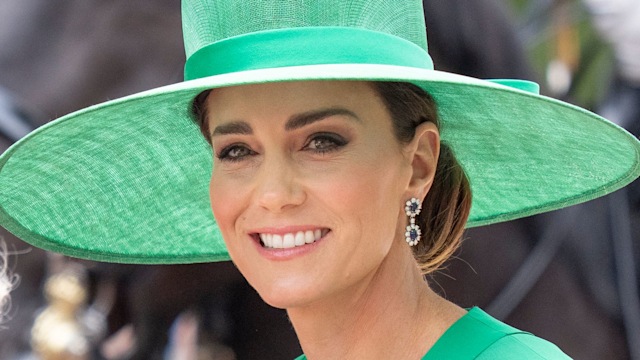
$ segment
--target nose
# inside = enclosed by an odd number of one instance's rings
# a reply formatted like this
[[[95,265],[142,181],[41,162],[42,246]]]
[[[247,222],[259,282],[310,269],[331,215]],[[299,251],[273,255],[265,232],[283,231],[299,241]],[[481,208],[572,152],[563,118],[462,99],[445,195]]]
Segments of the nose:
[[[289,209],[300,205],[306,200],[306,195],[301,184],[294,165],[290,159],[286,159],[283,155],[283,157],[271,158],[265,157],[259,173],[256,179],[257,183],[256,189],[257,201],[260,207],[274,213],[280,213]]]

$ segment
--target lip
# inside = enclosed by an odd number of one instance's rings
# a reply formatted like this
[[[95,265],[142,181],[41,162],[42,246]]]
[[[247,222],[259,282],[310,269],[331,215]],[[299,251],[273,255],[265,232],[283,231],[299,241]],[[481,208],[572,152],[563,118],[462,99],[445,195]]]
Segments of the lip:
[[[269,260],[278,261],[284,261],[294,259],[303,256],[312,252],[328,237],[332,234],[331,229],[327,227],[310,225],[305,225],[301,226],[268,227],[253,229],[247,234],[253,241],[259,254]],[[262,245],[259,234],[268,234],[285,236],[284,234],[311,231],[315,231],[316,230],[322,230],[324,234],[320,239],[316,240],[312,243],[290,248],[268,248]]]

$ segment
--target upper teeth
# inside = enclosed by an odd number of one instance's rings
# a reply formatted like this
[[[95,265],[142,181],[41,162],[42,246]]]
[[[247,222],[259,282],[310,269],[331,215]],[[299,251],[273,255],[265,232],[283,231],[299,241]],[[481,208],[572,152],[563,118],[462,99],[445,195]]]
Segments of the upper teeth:
[[[314,231],[309,230],[307,231],[300,231],[295,233],[277,234],[259,234],[260,238],[265,247],[270,248],[292,248],[294,247],[312,243],[318,240],[322,237],[322,232],[319,228]]]

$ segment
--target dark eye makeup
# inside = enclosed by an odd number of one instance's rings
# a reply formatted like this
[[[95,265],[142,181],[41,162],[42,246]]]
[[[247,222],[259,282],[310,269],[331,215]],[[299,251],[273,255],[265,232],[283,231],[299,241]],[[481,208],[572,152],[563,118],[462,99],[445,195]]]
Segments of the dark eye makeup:
[[[308,140],[303,149],[309,151],[315,152],[316,153],[323,154],[338,150],[347,144],[349,142],[344,138],[338,134],[332,133],[323,132],[321,133],[316,133],[310,136]]]
[[[345,138],[335,133],[327,132],[321,132],[310,135],[302,148],[303,151],[307,151],[321,155],[335,151],[336,151],[345,146],[348,142]],[[216,154],[216,158],[222,161],[229,162],[236,162],[241,161],[249,157],[258,154],[247,145],[243,143],[235,143],[223,148],[220,152]]]
[[[244,158],[249,156],[257,154],[252,150],[245,144],[232,144],[222,149],[216,156],[219,160],[224,161],[235,162],[240,161]]]

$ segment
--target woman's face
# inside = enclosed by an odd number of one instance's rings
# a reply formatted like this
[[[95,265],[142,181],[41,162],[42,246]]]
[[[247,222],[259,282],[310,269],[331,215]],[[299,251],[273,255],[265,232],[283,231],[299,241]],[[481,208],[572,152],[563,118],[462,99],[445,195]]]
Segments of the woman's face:
[[[412,174],[410,157],[394,137],[390,118],[381,100],[368,82],[317,81],[248,85],[213,90],[207,100],[208,118],[215,158],[210,190],[212,208],[232,260],[248,281],[269,304],[283,308],[302,306],[355,289],[373,277],[388,257],[394,241],[403,241],[405,221],[404,202],[413,195],[407,191]]]

